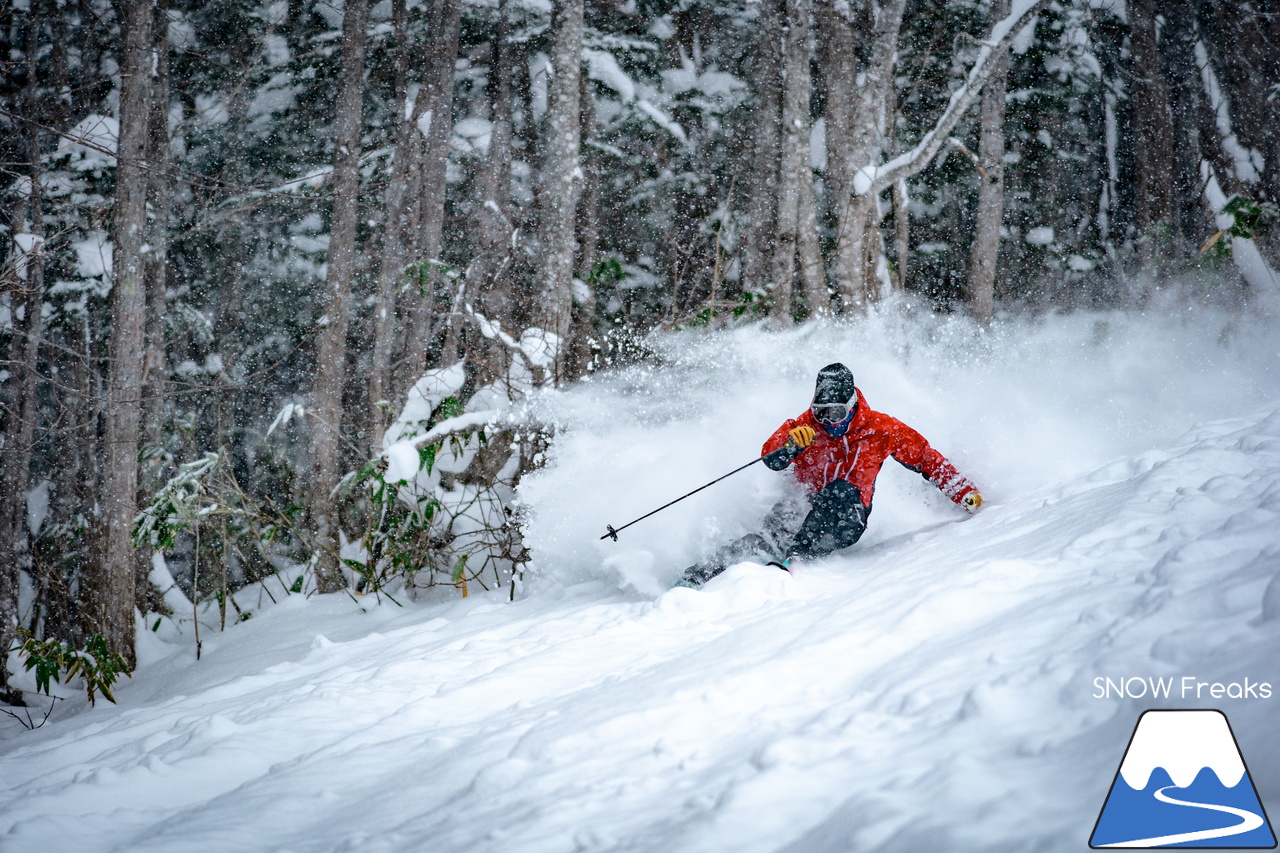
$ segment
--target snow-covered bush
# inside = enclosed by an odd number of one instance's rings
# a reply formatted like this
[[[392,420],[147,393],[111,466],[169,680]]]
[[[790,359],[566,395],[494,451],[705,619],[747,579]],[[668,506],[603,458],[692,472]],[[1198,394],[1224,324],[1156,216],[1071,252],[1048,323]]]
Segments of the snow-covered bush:
[[[517,340],[467,305],[459,316],[487,342],[494,357],[485,366],[470,358],[426,373],[411,387],[402,410],[383,436],[383,452],[352,477],[351,484],[368,490],[373,519],[359,541],[358,553],[344,558],[344,565],[359,575],[358,589],[393,592],[399,588],[416,589],[450,583],[466,595],[471,582],[487,589],[509,585],[512,597],[528,556],[519,527],[514,488],[522,475],[536,465],[545,442],[544,430],[530,418],[527,403],[534,390],[548,383],[558,341],[545,331],[531,327]]]

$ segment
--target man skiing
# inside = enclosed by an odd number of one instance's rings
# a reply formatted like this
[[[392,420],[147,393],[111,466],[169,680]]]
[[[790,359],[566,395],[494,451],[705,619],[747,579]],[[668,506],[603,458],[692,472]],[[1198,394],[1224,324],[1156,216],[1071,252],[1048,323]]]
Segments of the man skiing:
[[[856,543],[866,529],[876,479],[885,460],[891,456],[909,469],[919,472],[955,503],[971,513],[979,509],[983,499],[975,486],[917,432],[892,416],[870,409],[847,366],[835,362],[818,372],[814,398],[808,411],[783,423],[762,446],[765,465],[778,472],[794,465],[794,476],[803,489],[805,499],[789,498],[778,503],[765,519],[760,533],[752,533],[716,551],[710,557],[686,570],[679,585],[698,587],[734,563],[750,556],[774,555],[773,565],[789,569],[792,559],[813,559]]]

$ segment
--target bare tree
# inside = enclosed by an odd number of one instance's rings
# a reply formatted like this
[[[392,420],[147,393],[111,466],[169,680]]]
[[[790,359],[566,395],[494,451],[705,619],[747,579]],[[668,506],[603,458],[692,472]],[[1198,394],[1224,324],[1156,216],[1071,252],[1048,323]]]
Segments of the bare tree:
[[[879,249],[876,230],[879,214],[875,194],[857,193],[853,183],[858,170],[879,161],[884,147],[883,128],[885,110],[892,92],[893,72],[905,0],[886,0],[873,15],[874,24],[868,39],[867,60],[855,79],[860,81],[846,107],[849,115],[828,123],[829,151],[839,159],[843,158],[850,165],[834,187],[843,194],[830,200],[836,219],[836,239],[834,263],[834,277],[844,312],[863,310],[872,295],[871,282]],[[837,12],[825,16],[828,25],[837,29],[853,27],[854,21]],[[836,35],[838,43],[848,43],[851,37],[847,32]]]
[[[9,361],[11,393],[6,410],[3,444],[0,448],[0,702],[22,705],[21,694],[8,688],[7,653],[16,638],[15,629],[19,619],[19,572],[27,550],[26,496],[28,491],[35,423],[37,418],[37,359],[42,330],[42,307],[45,289],[43,256],[45,236],[40,148],[38,128],[42,115],[38,72],[40,17],[34,3],[27,13],[25,54],[27,78],[22,107],[28,121],[23,132],[29,185],[26,207],[10,257],[17,260],[10,272],[14,275],[10,307],[13,325]],[[50,11],[57,16],[56,6]]]
[[[121,87],[116,189],[113,217],[114,256],[113,260],[112,319],[105,414],[105,454],[100,491],[100,558],[91,569],[85,606],[110,647],[132,665],[134,661],[134,556],[130,530],[136,510],[140,424],[142,408],[146,288],[147,237],[146,204],[148,181],[146,158],[148,148],[154,61],[154,6],[152,0],[119,0],[116,9],[124,29],[124,47],[120,62]]]
[[[339,480],[342,400],[346,374],[346,343],[356,262],[355,251],[359,188],[360,137],[363,97],[363,78],[368,0],[347,0],[343,23],[342,66],[336,105],[333,175],[333,205],[328,252],[327,285],[327,308],[319,338],[316,377],[313,389],[313,416],[311,428],[311,509],[315,538],[321,552],[315,573],[319,592],[335,592],[344,586],[339,560],[338,511],[332,496]]]
[[[143,447],[154,451],[149,457],[145,452],[140,478],[139,505],[147,505],[153,496],[162,472],[157,463],[164,442],[167,363],[166,323],[169,231],[173,205],[172,155],[168,119],[170,89],[167,0],[157,0],[155,7],[156,56],[151,110],[148,160],[151,170],[148,179],[148,206],[151,212],[146,241],[149,248],[145,266],[146,288],[145,352],[143,360],[143,392],[141,438]],[[154,592],[148,580],[152,550],[146,545],[137,551],[135,585],[139,603]]]
[[[777,196],[777,241],[770,278],[775,300],[774,316],[785,325],[792,321],[793,281],[797,267],[797,250],[801,249],[799,265],[806,297],[816,302],[818,295],[826,290],[816,234],[816,201],[813,194],[810,160],[810,94],[811,82],[809,52],[811,0],[784,0],[782,116],[781,152]]]
[[[477,198],[471,215],[477,247],[474,259],[467,269],[469,291],[478,295],[487,317],[504,324],[511,319],[513,294],[496,280],[503,260],[509,255],[513,226],[509,218],[511,167],[513,144],[513,75],[517,48],[508,38],[508,1],[499,0],[493,37],[490,43],[489,104],[492,127],[485,159],[477,183]]]
[[[1143,266],[1150,266],[1158,255],[1153,234],[1161,227],[1171,227],[1173,215],[1172,161],[1173,147],[1172,112],[1157,39],[1157,16],[1159,5],[1153,0],[1135,0],[1128,7],[1132,56],[1130,98],[1134,145],[1134,190],[1135,220],[1139,233],[1139,258]]]
[[[592,340],[596,332],[596,315],[597,307],[595,283],[590,280],[590,274],[597,261],[599,251],[600,183],[600,171],[597,158],[580,154],[582,185],[575,216],[576,242],[575,269],[581,273],[582,278],[575,286],[575,293],[573,301],[567,372],[568,378],[578,378],[586,373],[592,357]],[[594,139],[597,131],[595,105],[590,80],[586,75],[580,75],[580,133],[583,144]]]
[[[417,238],[416,215],[417,185],[415,179],[419,177],[423,142],[415,124],[426,99],[418,100],[408,87],[409,46],[407,32],[408,20],[405,0],[394,0],[392,8],[395,51],[395,92],[399,118],[394,145],[394,158],[384,200],[385,224],[376,285],[373,318],[373,340],[369,395],[370,408],[369,441],[378,450],[388,419],[388,410],[394,401],[389,399],[395,386],[392,381],[392,355],[397,324],[397,286],[401,281]]]
[[[1005,49],[993,59],[995,65],[983,90],[982,99],[978,157],[986,174],[980,173],[980,185],[974,237],[970,250],[967,285],[971,316],[984,325],[989,325],[992,319],[994,303],[994,282],[1000,242],[1000,229],[1003,217],[1004,194],[1003,175],[1005,102],[1010,53]],[[992,20],[1000,20],[1009,13],[1009,0],[993,0],[991,10]]]
[[[771,281],[774,254],[777,240],[777,199],[780,163],[783,44],[782,38],[783,18],[779,0],[763,0],[760,4],[755,48],[751,62],[751,74],[754,85],[754,125],[750,131],[749,177],[745,184],[747,221],[742,241],[740,280],[744,289],[759,290]]]
[[[575,221],[575,214],[582,178],[579,166],[580,125],[580,82],[583,29],[583,0],[555,0],[552,7],[551,36],[547,90],[547,109],[543,134],[544,147],[539,190],[539,222],[544,328],[556,336],[558,343],[555,372],[557,382],[567,377],[572,304]]]
[[[415,105],[415,126],[424,137],[414,143],[422,146],[417,204],[418,219],[415,242],[418,258],[423,261],[435,261],[440,250],[445,212],[446,171],[452,126],[453,95],[460,20],[461,0],[435,0],[428,14],[432,22],[430,43],[426,52],[425,77]],[[407,390],[427,366],[427,358],[436,330],[432,323],[437,312],[435,293],[439,283],[439,274],[433,267],[423,276],[424,292],[406,294],[403,312],[403,330],[395,384],[398,394]],[[446,352],[444,358],[451,362],[454,357]]]
[[[887,85],[892,69],[892,44],[887,47],[878,39],[874,42],[866,83],[859,93],[851,134],[854,150],[875,151],[870,160],[858,156],[852,161],[866,163],[852,174],[848,212],[841,214],[838,229],[836,255],[836,277],[847,308],[863,305],[870,294],[868,284],[882,254],[878,231],[872,229],[878,222],[878,196],[884,190],[924,169],[936,156],[956,125],[976,100],[995,67],[994,58],[1008,49],[1016,34],[1048,4],[1048,0],[1019,0],[1011,13],[993,24],[990,34],[982,42],[966,77],[932,127],[913,148],[879,164],[881,144],[877,136],[878,121],[874,118],[884,106],[883,94],[878,101],[872,92]],[[881,9],[876,21],[877,31],[892,24],[896,34],[902,11],[898,6],[898,23],[892,21],[893,6],[899,0],[893,0]]]

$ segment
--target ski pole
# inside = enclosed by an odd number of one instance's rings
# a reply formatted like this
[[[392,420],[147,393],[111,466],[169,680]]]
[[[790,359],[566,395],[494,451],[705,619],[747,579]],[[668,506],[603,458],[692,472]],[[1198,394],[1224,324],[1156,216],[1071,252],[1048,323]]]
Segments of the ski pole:
[[[649,517],[698,492],[763,460],[766,456],[761,456],[698,488],[616,529],[611,525],[607,525],[607,532],[600,539],[612,538],[614,542],[618,541],[617,533],[644,519]]]

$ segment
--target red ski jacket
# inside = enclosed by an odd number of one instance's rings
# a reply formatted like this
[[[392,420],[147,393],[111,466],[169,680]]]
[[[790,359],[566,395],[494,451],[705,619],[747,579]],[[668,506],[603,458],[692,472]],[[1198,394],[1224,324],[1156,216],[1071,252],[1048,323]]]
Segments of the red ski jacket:
[[[788,442],[790,430],[801,425],[811,427],[815,433],[813,441],[794,461],[795,476],[810,492],[817,492],[836,479],[844,479],[857,488],[864,505],[870,507],[876,479],[886,458],[891,456],[907,468],[919,472],[957,505],[975,486],[915,430],[893,417],[870,409],[860,389],[857,393],[857,409],[846,433],[837,439],[830,436],[807,409],[803,414],[782,424],[763,445],[762,455],[778,450]]]

